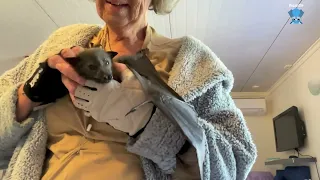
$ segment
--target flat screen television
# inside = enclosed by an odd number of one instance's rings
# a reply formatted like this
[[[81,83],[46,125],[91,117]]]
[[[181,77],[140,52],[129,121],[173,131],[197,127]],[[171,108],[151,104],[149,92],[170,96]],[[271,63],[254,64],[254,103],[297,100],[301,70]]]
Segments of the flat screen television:
[[[290,150],[291,150],[302,147],[304,145],[304,141],[306,136],[305,124],[304,123],[301,119],[298,112],[298,108],[295,106],[293,106],[288,109],[277,116],[273,118],[274,132],[275,135],[276,151],[279,152]]]

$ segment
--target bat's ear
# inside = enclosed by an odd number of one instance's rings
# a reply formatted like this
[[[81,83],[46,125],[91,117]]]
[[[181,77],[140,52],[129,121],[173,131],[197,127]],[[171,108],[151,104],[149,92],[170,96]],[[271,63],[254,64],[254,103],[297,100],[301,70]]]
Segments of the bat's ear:
[[[119,53],[112,51],[107,51],[107,55],[108,53],[110,57],[113,58]]]

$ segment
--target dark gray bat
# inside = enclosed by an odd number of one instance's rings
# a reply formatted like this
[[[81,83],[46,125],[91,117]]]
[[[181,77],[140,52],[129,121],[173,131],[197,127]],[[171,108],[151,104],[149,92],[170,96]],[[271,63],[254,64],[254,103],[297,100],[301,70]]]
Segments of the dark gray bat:
[[[72,65],[72,66],[79,75],[88,80],[92,80],[98,83],[107,83],[111,80],[113,79],[113,74],[112,59],[118,54],[117,52],[109,51],[104,51],[103,49],[99,48],[91,48],[85,50],[78,54],[78,56],[73,58],[65,58],[66,61]]]
[[[148,48],[140,51],[134,56],[124,56],[117,58],[118,62],[126,64],[128,68],[132,71],[137,78],[141,84],[142,88],[149,99],[145,102],[133,108],[128,114],[134,111],[141,106],[145,104],[150,102],[154,104],[163,114],[180,128],[182,132],[187,138],[190,143],[196,148],[201,178],[203,180],[203,166],[205,154],[205,136],[204,131],[201,126],[197,123],[198,119],[198,116],[194,108],[183,100],[184,99],[180,96],[162,80],[147,56]]]

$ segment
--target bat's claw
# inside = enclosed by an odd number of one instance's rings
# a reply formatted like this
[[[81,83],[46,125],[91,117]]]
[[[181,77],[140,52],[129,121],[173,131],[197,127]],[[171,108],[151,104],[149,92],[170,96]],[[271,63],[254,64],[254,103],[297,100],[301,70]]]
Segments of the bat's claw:
[[[131,113],[135,112],[137,110],[134,108],[132,108],[125,116],[129,115]]]
[[[143,49],[142,49],[137,53],[141,53],[147,55],[149,53],[149,49],[147,48]]]
[[[134,107],[127,113],[126,114],[125,116],[129,115],[129,114],[134,112],[140,107],[148,103],[151,103],[153,101],[148,100],[144,102],[143,102],[140,104]]]

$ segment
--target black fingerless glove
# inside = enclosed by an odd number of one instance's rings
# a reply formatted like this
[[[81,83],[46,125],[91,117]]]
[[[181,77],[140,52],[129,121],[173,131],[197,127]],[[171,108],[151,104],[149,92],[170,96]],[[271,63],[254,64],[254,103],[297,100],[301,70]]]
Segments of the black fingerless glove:
[[[25,83],[24,88],[23,87],[24,92],[29,99],[34,102],[40,102],[43,104],[47,104],[53,102],[57,99],[62,97],[68,94],[68,90],[67,89],[62,82],[61,77],[61,73],[57,70],[49,67],[49,66],[46,60],[45,62],[40,63],[39,66],[34,73],[30,79]]]

